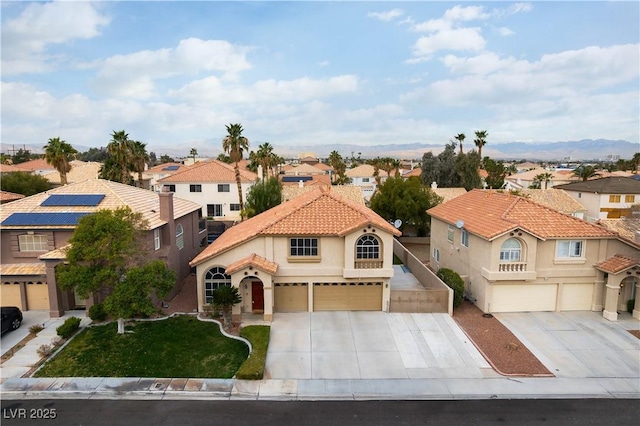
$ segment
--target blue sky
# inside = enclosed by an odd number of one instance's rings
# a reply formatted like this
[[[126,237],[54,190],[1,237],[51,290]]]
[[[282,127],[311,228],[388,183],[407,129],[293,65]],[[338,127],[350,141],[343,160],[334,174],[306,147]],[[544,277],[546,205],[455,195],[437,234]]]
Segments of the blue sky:
[[[515,141],[534,142],[607,138],[640,143],[639,79],[640,57],[640,7],[638,2],[203,2],[2,2],[2,150],[11,144],[44,145],[50,137],[59,137],[78,147],[105,146],[113,130],[125,129],[132,139],[148,143],[149,151],[196,146],[202,154],[217,154],[226,124],[240,122],[253,146],[268,141],[275,145],[423,143],[443,144],[462,131],[470,141],[475,130],[488,130],[489,144]]]

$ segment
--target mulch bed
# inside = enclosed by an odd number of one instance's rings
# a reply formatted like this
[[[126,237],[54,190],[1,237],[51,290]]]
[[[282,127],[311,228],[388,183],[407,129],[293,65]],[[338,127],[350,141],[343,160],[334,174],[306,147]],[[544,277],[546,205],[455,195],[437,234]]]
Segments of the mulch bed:
[[[509,329],[493,316],[483,316],[483,312],[479,308],[468,301],[464,301],[462,305],[454,309],[453,318],[498,373],[510,376],[554,376],[519,340]]]
[[[640,330],[628,330],[629,332],[630,333],[636,337],[640,339]]]

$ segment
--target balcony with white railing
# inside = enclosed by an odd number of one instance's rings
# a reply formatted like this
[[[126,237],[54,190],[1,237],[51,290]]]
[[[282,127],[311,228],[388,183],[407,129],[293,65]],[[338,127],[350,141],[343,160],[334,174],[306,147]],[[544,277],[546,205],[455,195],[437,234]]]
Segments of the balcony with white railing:
[[[354,259],[352,266],[343,269],[343,278],[389,278],[393,276],[393,267],[386,267],[385,269],[383,259]]]
[[[482,276],[491,281],[508,281],[529,280],[533,280],[537,278],[537,272],[529,270],[528,271],[527,262],[502,262],[497,264],[497,270],[492,270],[485,267],[482,268]]]

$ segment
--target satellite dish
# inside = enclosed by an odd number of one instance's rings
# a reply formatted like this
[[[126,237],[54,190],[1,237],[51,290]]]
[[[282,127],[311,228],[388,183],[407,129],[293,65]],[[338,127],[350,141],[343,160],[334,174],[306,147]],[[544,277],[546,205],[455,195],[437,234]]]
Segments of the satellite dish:
[[[402,220],[398,219],[397,218],[394,222],[394,227],[398,229],[402,224]]]
[[[456,223],[456,227],[459,229],[463,228],[464,224],[464,221],[462,220],[458,220]]]

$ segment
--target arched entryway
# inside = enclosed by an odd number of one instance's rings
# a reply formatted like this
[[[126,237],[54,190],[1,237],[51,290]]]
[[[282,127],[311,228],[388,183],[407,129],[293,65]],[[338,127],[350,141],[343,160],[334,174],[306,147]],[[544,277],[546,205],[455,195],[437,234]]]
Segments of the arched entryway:
[[[264,313],[265,306],[264,285],[261,279],[255,276],[247,276],[242,279],[241,285],[244,290],[244,293],[247,299],[244,304],[245,308],[245,312],[260,314]]]

